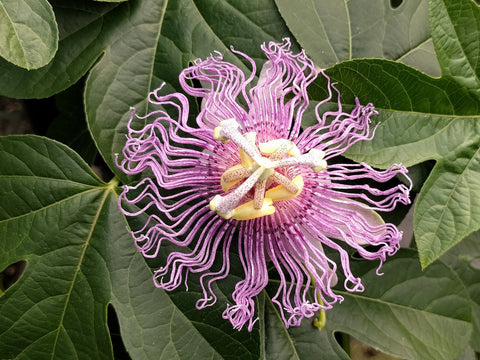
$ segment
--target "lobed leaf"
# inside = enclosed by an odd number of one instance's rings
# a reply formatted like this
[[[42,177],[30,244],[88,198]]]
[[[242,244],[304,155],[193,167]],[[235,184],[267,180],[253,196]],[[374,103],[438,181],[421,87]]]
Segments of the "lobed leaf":
[[[155,288],[152,283],[152,273],[134,247],[124,219],[119,211],[114,183],[104,185],[91,171],[81,158],[65,146],[51,140],[35,136],[11,136],[0,138],[0,198],[10,200],[0,203],[0,269],[20,260],[27,260],[27,266],[21,278],[0,297],[0,354],[7,358],[63,359],[77,358],[100,359],[114,359],[106,321],[107,307],[111,302],[117,312],[124,341],[130,354],[137,358],[215,358],[221,358],[213,345],[208,343],[189,317],[178,308],[164,292]],[[230,327],[229,332],[234,335],[239,333]]]
[[[402,359],[448,360],[457,358],[465,350],[472,332],[471,318],[472,304],[467,290],[454,271],[441,262],[436,262],[423,271],[413,250],[402,250],[393,258],[388,260],[382,267],[382,276],[377,275],[377,264],[364,260],[352,259],[352,271],[361,278],[365,288],[364,293],[350,293],[343,290],[341,278],[335,291],[344,297],[344,301],[326,312],[326,325],[320,332],[307,320],[303,321],[300,327],[285,329],[283,335],[279,329],[267,338],[267,352],[271,352],[272,358],[299,359],[315,359],[320,357],[327,360],[350,359],[337,342],[334,333],[346,333],[383,352]],[[276,310],[267,299],[265,320],[267,336],[269,330],[279,326],[280,319]],[[271,280],[271,286],[268,290],[268,294],[274,294],[275,280]]]
[[[365,161],[374,166],[384,167],[399,161],[408,166],[435,159],[437,163],[422,189],[417,202],[414,220],[415,235],[422,265],[427,266],[467,235],[480,228],[479,214],[480,210],[480,184],[478,180],[479,163],[478,159],[479,131],[478,64],[477,59],[480,52],[479,31],[480,18],[478,5],[469,0],[452,1],[448,0],[430,0],[430,23],[432,38],[439,56],[443,77],[437,80],[400,64],[381,60],[366,60],[348,61],[333,67],[329,72],[342,94],[342,103],[352,105],[356,96],[364,103],[371,102],[381,111],[378,120],[381,124],[373,141],[360,143],[347,152],[347,156],[357,161]],[[319,80],[320,87],[309,90],[313,100],[320,100],[326,97],[324,90],[319,90],[326,85]]]
[[[377,0],[342,1],[314,0],[301,0],[294,2],[286,0],[275,0],[280,12],[297,40],[319,67],[327,67],[332,66],[340,62],[357,58],[381,58],[397,60],[418,68],[433,76],[440,76],[440,68],[434,52],[428,21],[428,3],[420,0],[402,2],[400,6],[393,8],[389,1]]]
[[[430,0],[430,21],[435,48],[442,71],[442,76],[452,78],[464,87],[480,98],[480,62],[478,61],[480,54],[480,10],[477,4],[470,0]]]
[[[382,277],[377,276],[375,263],[364,261],[354,262],[353,273],[360,275],[365,286],[365,293],[343,293],[345,301],[327,312],[327,321],[331,329],[348,333],[379,350],[403,359],[448,360],[457,358],[464,350],[468,343],[472,329],[471,322],[471,301],[467,291],[457,275],[447,266],[439,262],[434,263],[426,269],[421,269],[413,251],[404,249],[382,266]]]

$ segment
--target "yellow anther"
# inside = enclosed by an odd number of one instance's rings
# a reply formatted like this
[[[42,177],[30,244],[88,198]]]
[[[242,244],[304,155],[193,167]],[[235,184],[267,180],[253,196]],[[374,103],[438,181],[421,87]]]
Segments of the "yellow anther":
[[[292,156],[296,156],[300,155],[300,151],[292,141],[285,139],[276,139],[263,143],[259,143],[259,148],[262,153],[268,154],[272,154],[280,150],[282,155],[287,154]],[[281,148],[284,147],[284,149]]]
[[[274,201],[285,200],[294,198],[300,194],[303,188],[304,184],[303,178],[300,174],[294,178],[290,181],[298,187],[298,191],[294,193],[288,191],[283,185],[279,185],[266,191],[265,197],[273,200]]]
[[[300,151],[294,143],[293,146],[290,150],[289,150],[287,154],[291,155],[292,156],[297,156],[301,155],[301,152]]]
[[[262,205],[260,209],[255,209],[253,200],[243,204],[234,209],[231,217],[237,220],[249,220],[264,216],[274,214],[275,210],[272,199],[265,198]]]
[[[273,140],[263,143],[259,143],[259,148],[261,152],[267,154],[271,154],[275,152],[281,145],[285,143],[284,139],[275,139],[277,140]]]
[[[209,207],[211,211],[216,211],[217,209],[218,204],[221,198],[221,196],[219,195],[215,195],[209,203]]]

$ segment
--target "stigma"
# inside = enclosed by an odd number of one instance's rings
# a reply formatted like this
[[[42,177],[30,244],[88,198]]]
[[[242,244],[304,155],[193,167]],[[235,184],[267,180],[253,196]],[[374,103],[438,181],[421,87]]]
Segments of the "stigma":
[[[226,170],[222,175],[220,180],[222,189],[226,194],[213,197],[210,202],[210,209],[226,219],[248,220],[273,214],[275,210],[274,202],[296,198],[301,193],[304,186],[303,175],[298,175],[290,179],[280,169],[290,167],[309,167],[315,172],[323,171],[328,165],[324,159],[325,154],[322,150],[313,149],[303,155],[294,143],[287,139],[276,139],[256,145],[256,132],[250,132],[243,134],[239,131],[239,124],[233,119],[228,119],[220,122],[214,130],[214,138],[224,143],[231,141],[239,148],[240,163]]]

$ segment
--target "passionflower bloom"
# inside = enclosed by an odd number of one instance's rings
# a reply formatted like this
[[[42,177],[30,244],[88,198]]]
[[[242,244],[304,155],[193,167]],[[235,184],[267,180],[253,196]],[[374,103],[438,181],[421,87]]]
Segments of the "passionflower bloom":
[[[139,117],[132,108],[126,143],[118,166],[128,175],[144,174],[143,179],[135,186],[125,186],[118,202],[126,216],[141,216],[143,225],[131,231],[138,248],[145,257],[156,257],[163,242],[173,243],[180,250],[171,250],[162,267],[154,272],[154,282],[157,287],[170,291],[186,283],[188,273],[198,273],[203,296],[195,305],[199,310],[217,302],[212,283],[229,276],[231,243],[238,243],[238,250],[245,277],[237,283],[223,315],[237,330],[246,325],[251,332],[255,320],[254,297],[264,289],[269,281],[267,267],[276,267],[278,286],[272,300],[277,304],[286,327],[297,326],[304,317],[312,317],[316,311],[329,308],[343,297],[332,292],[338,265],[325,255],[322,247],[326,246],[338,252],[345,280],[344,286],[349,292],[363,291],[362,280],[351,273],[348,252],[338,242],[343,241],[365,259],[383,261],[398,250],[401,234],[394,225],[383,222],[376,211],[391,211],[397,203],[409,204],[409,188],[403,184],[377,189],[372,183],[384,183],[401,174],[409,181],[406,168],[396,164],[384,171],[378,171],[365,164],[341,164],[333,160],[358,141],[371,139],[374,132],[370,127],[370,116],[377,114],[372,104],[361,106],[358,100],[350,113],[343,111],[339,93],[324,72],[319,72],[327,79],[329,96],[315,107],[317,123],[302,129],[302,117],[309,104],[306,88],[319,75],[314,65],[303,51],[293,55],[287,38],[283,43],[271,43],[262,46],[267,59],[255,84],[256,65],[250,57],[233,49],[234,53],[249,61],[253,71],[248,77],[235,65],[225,61],[218,52],[204,60],[197,60],[180,74],[179,81],[184,92],[199,100],[201,110],[195,121],[189,118],[189,102],[185,95],[178,93],[167,94],[161,87],[149,94],[148,115]],[[338,109],[320,114],[319,107],[326,102],[335,102]]]

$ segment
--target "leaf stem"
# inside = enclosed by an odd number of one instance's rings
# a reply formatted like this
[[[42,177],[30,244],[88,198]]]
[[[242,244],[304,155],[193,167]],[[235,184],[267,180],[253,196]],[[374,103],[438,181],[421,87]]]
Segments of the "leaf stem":
[[[110,189],[113,189],[119,185],[119,179],[115,176],[107,183],[109,184],[107,184]]]
[[[326,314],[324,309],[320,309],[319,312],[319,317],[313,319],[313,326],[316,327],[319,331],[323,329],[325,327],[326,323]],[[318,304],[324,305],[324,304],[315,287],[315,278],[310,274],[314,288],[314,295]]]

